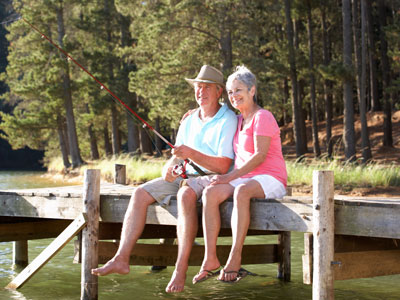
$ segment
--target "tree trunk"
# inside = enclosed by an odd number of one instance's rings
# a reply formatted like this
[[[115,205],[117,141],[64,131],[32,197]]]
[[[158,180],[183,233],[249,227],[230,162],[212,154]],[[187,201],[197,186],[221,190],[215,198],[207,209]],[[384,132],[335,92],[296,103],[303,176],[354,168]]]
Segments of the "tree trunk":
[[[127,141],[128,153],[134,153],[138,150],[139,146],[139,132],[137,127],[134,122],[134,117],[127,109],[126,113],[127,131]],[[135,112],[137,108],[137,94],[129,92],[129,74],[133,67],[131,63],[127,62],[123,62],[124,65],[122,75],[123,76],[122,83],[122,91],[127,100],[127,105]],[[119,14],[120,22],[121,40],[121,44],[123,48],[129,47],[132,42],[132,40],[129,29],[130,23],[130,18]]]
[[[163,142],[157,135],[155,138],[156,153],[156,157],[158,157],[162,156],[162,152]],[[160,117],[158,117],[156,118],[155,129],[158,133],[159,132],[161,131],[160,126]]]
[[[147,131],[146,130],[145,128],[141,127],[140,128],[139,134],[140,138],[140,149],[142,154],[147,154],[151,155],[153,154],[152,143]]]
[[[95,160],[99,159],[100,156],[99,155],[97,143],[97,139],[93,129],[93,125],[91,122],[88,127],[88,133],[90,142],[91,156],[92,160]],[[90,105],[86,104],[86,111],[89,115],[90,111],[89,106]]]
[[[135,153],[139,148],[139,142],[140,144],[138,126],[135,125],[133,117],[128,111],[126,114],[127,123],[128,137],[127,135],[128,148],[128,152],[131,153]],[[129,101],[129,104],[132,109],[136,109],[136,100],[131,98]]]
[[[310,79],[311,87],[310,85],[311,103],[312,124],[313,146],[314,157],[319,157],[321,154],[319,143],[318,133],[317,114],[316,98],[315,87],[314,66],[313,49],[313,41],[312,20],[311,9],[311,5],[308,1],[308,8],[307,12],[308,22],[308,27],[309,49],[309,57]]]
[[[331,158],[333,154],[332,126],[332,121],[333,113],[332,109],[333,105],[332,106],[333,101],[332,96],[332,81],[325,79],[323,84],[324,92],[325,108],[326,130],[326,149],[328,157]],[[326,16],[325,8],[322,0],[321,1],[321,17],[323,41],[323,65],[328,66],[331,59],[330,50],[329,33],[327,29]]]
[[[381,110],[381,106],[378,93],[378,83],[376,50],[375,45],[374,34],[374,30],[372,12],[372,6],[371,1],[366,1],[366,12],[368,20],[367,19],[368,37],[369,59],[370,81],[371,106],[371,111],[377,111]]]
[[[68,152],[67,146],[65,142],[65,138],[63,128],[63,119],[60,114],[57,114],[57,131],[59,139],[59,143],[63,161],[64,168],[69,168],[71,165],[69,161]]]
[[[81,157],[79,147],[74,116],[72,98],[71,89],[71,85],[69,73],[69,67],[67,63],[68,62],[64,62],[64,70],[62,76],[64,96],[64,104],[66,111],[66,117],[68,133],[69,144],[72,163],[72,168],[76,168],[83,164],[83,161]],[[57,10],[58,41],[61,48],[63,48],[63,39],[65,35],[64,23],[63,16],[63,9],[61,1],[60,6]]]
[[[111,55],[113,51],[112,46],[112,30],[110,22],[111,18],[111,6],[112,4],[110,0],[104,0],[104,12],[106,16],[107,41],[108,53],[109,54],[108,59],[108,74],[110,87],[114,85],[114,75],[112,57]],[[118,112],[116,106],[116,104],[113,100],[111,103],[111,109],[112,143],[113,154],[116,155],[120,153],[121,148],[120,144],[119,131]]]
[[[293,42],[293,26],[291,16],[291,7],[290,9],[291,1],[289,0],[284,0],[285,6],[286,26],[288,45],[289,55],[290,73],[290,77],[292,85],[292,116],[294,137],[296,145],[296,156],[299,157],[303,156],[305,153],[302,148],[302,142],[300,128],[300,109],[298,103],[297,77],[295,54]]]
[[[354,161],[356,158],[355,137],[354,122],[354,113],[352,88],[352,80],[349,75],[345,75],[343,83],[344,111],[344,131],[343,136],[345,151],[345,156],[346,160],[350,161]],[[351,5],[350,0],[342,0],[343,33],[343,63],[348,73],[350,75],[352,68],[352,41],[351,18]]]
[[[381,63],[382,69],[383,87],[384,109],[383,140],[383,145],[386,146],[393,147],[392,127],[391,116],[391,111],[390,94],[388,90],[390,86],[390,75],[391,73],[389,61],[387,53],[388,50],[385,32],[385,28],[387,24],[386,20],[387,16],[386,11],[387,8],[384,0],[378,0],[379,23],[380,41]]]
[[[120,147],[120,142],[118,120],[118,114],[115,101],[114,103],[113,101],[111,104],[111,114],[112,138],[112,150],[114,155],[116,155],[120,153],[121,145]]]
[[[111,143],[109,138],[108,125],[106,124],[103,129],[104,145],[106,155],[108,156],[112,155],[112,148]]]
[[[282,105],[283,107],[282,111],[283,121],[283,125],[285,125],[290,122],[289,113],[288,115],[287,108],[287,104],[289,100],[289,90],[288,79],[286,78],[284,78],[283,87],[283,97],[282,101],[283,101]]]
[[[367,111],[366,102],[366,58],[367,54],[366,39],[366,3],[370,0],[361,0],[361,60],[359,64],[358,64],[361,68],[361,70],[357,72],[360,76],[360,85],[359,104],[360,110],[361,132],[361,142],[363,162],[365,163],[369,161],[372,157],[371,149],[370,145],[368,125],[366,115]],[[357,20],[356,15],[357,12],[354,12],[353,23]],[[355,37],[355,40],[359,38],[358,33]],[[354,0],[354,3],[358,2],[358,0]],[[357,23],[358,26],[358,20]]]

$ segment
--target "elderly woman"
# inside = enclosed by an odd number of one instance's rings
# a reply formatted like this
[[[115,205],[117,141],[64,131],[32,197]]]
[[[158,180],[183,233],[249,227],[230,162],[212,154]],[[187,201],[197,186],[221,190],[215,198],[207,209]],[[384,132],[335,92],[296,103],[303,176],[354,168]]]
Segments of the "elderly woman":
[[[212,177],[209,185],[203,190],[203,227],[205,243],[205,256],[200,271],[193,279],[193,283],[203,281],[219,273],[219,280],[227,282],[234,282],[240,279],[241,258],[242,250],[250,221],[250,198],[282,198],[286,192],[287,172],[281,149],[280,130],[272,113],[256,104],[256,79],[253,73],[244,66],[239,66],[234,73],[229,76],[226,85],[227,91],[231,105],[241,113],[238,117],[238,126],[233,143],[235,155],[235,165],[232,171],[224,175],[217,175]],[[221,265],[216,253],[216,246],[221,222],[220,218],[219,205],[233,195],[233,208],[231,222],[233,242],[228,260],[221,271],[217,271]]]

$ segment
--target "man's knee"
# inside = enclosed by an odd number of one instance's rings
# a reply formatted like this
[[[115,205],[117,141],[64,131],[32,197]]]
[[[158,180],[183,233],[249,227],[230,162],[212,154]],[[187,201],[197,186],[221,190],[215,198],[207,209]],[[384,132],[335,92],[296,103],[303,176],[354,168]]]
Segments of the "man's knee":
[[[190,206],[196,205],[197,200],[197,196],[193,189],[188,186],[183,186],[183,187],[179,189],[177,196],[178,204],[185,207]]]
[[[142,205],[149,205],[155,202],[155,199],[143,188],[139,186],[140,187],[135,188],[133,192],[130,200],[133,204]]]

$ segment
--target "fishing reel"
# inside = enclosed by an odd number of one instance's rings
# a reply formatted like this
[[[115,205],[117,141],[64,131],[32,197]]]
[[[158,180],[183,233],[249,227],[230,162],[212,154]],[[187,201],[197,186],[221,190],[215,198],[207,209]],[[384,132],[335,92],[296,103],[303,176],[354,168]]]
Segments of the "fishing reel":
[[[181,162],[178,164],[174,165],[173,169],[172,170],[173,175],[182,177],[182,178],[186,179],[188,178],[186,174],[186,166],[187,162],[186,160],[182,162]]]

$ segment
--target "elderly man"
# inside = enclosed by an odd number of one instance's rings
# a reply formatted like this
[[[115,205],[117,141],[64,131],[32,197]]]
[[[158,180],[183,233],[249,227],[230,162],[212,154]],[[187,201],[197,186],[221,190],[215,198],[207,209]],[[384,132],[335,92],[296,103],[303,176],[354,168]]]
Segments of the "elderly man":
[[[188,186],[179,187],[182,179],[173,172],[173,167],[183,159],[189,159],[201,167],[206,174],[218,173],[223,174],[229,170],[234,157],[232,143],[237,124],[237,117],[226,105],[218,103],[223,91],[223,76],[220,71],[208,65],[204,65],[195,79],[186,79],[194,88],[196,100],[199,106],[196,112],[187,117],[180,126],[177,137],[176,144],[172,152],[173,155],[163,168],[162,177],[155,179],[140,186],[134,190],[124,219],[119,248],[115,256],[102,267],[92,270],[92,274],[101,276],[113,273],[125,274],[129,273],[129,257],[144,228],[146,220],[147,208],[156,201],[161,203],[172,196],[177,194],[178,210],[177,230],[178,246],[178,256],[174,273],[166,289],[167,292],[181,292],[184,288],[189,257],[198,228],[198,222],[196,206],[197,200],[201,197],[201,193],[196,193],[196,189]],[[187,169],[187,176],[198,176],[197,172],[188,164]]]

